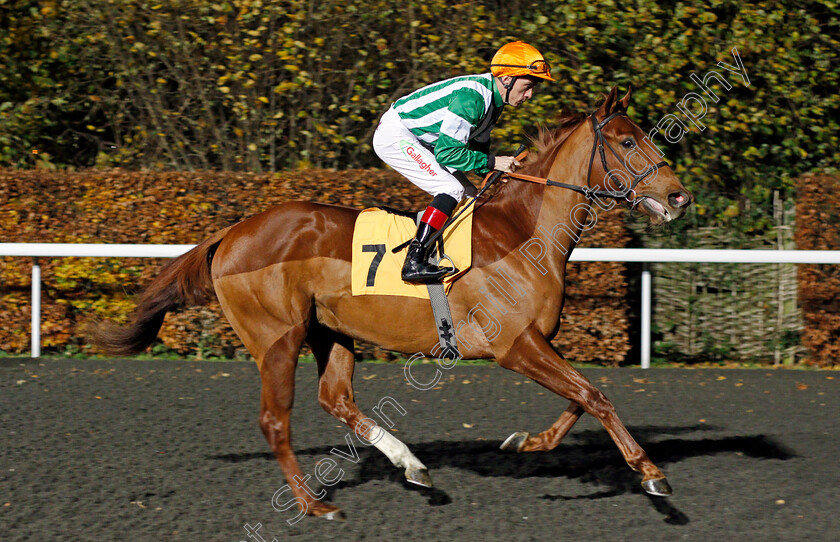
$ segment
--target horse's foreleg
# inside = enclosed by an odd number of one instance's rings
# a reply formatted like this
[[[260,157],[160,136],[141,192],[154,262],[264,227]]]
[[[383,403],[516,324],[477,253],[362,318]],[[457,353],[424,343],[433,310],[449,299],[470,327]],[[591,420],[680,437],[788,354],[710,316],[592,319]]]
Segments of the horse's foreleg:
[[[573,401],[567,409],[551,427],[537,435],[533,436],[526,432],[518,432],[513,434],[505,440],[501,447],[503,451],[517,452],[548,451],[552,450],[558,446],[562,440],[584,412],[583,408]]]
[[[337,507],[321,502],[309,485],[308,477],[303,475],[291,446],[290,419],[294,396],[294,375],[297,364],[297,357],[306,332],[306,326],[302,324],[292,328],[269,348],[264,357],[260,372],[262,381],[260,426],[280,465],[300,509],[309,515],[322,516],[332,519],[341,517],[341,513]]]
[[[318,330],[312,330],[307,340],[319,365],[319,402],[324,409],[349,427],[362,441],[371,443],[385,455],[396,466],[405,469],[405,477],[409,482],[426,487],[431,487],[432,483],[426,467],[409,449],[405,444],[364,415],[355,404],[352,382],[354,365],[353,340],[322,328]]]
[[[514,342],[511,348],[503,355],[499,356],[498,361],[501,366],[527,376],[548,389],[581,406],[584,411],[599,420],[615,442],[629,466],[643,475],[642,487],[650,494],[663,496],[670,495],[672,491],[663,474],[650,460],[645,452],[633,438],[618,417],[611,402],[580,373],[559,356],[544,337],[532,326],[525,330]],[[565,420],[562,416],[556,425],[571,427],[572,415]]]

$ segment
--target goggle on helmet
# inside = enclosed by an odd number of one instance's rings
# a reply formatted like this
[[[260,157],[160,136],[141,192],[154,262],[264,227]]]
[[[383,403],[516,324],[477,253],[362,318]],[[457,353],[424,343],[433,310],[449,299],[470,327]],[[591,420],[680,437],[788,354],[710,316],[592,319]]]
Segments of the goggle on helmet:
[[[532,76],[548,80],[554,81],[550,73],[550,66],[539,51],[532,46],[520,41],[515,41],[502,46],[494,56],[491,62],[491,72],[495,77],[510,76],[514,77],[523,76]]]

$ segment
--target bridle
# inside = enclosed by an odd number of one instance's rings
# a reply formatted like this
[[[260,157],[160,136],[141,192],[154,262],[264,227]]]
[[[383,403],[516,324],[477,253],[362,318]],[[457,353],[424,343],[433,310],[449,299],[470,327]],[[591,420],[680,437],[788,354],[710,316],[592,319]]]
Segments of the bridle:
[[[518,173],[507,173],[506,176],[517,179],[569,189],[583,194],[588,198],[610,198],[626,200],[634,209],[645,197],[638,197],[635,188],[643,180],[656,171],[663,167],[670,167],[664,160],[648,169],[642,174],[634,174],[625,161],[608,142],[603,134],[603,130],[609,122],[618,117],[628,117],[622,109],[611,114],[599,123],[594,111],[589,117],[594,131],[594,139],[587,172],[587,186],[585,187]],[[596,152],[600,155],[601,164],[612,182],[617,186],[618,190],[596,189],[591,188],[591,178]],[[629,187],[625,186],[608,167],[606,158],[605,145],[616,158],[624,169],[632,173],[634,177]]]
[[[610,179],[620,190],[597,190],[590,193],[603,197],[609,197],[626,200],[635,206],[634,202],[638,199],[635,189],[638,184],[652,173],[656,171],[661,167],[668,167],[667,163],[663,161],[648,169],[641,175],[633,174],[633,179],[630,187],[626,188],[623,184],[608,167],[605,154],[604,145],[608,148],[626,171],[632,172],[624,160],[607,141],[603,134],[603,128],[612,120],[618,117],[628,117],[623,110],[619,110],[606,117],[599,124],[595,113],[590,114],[590,118],[595,135],[587,173],[587,186],[591,187],[591,176],[596,147],[599,153],[603,169],[609,174]]]

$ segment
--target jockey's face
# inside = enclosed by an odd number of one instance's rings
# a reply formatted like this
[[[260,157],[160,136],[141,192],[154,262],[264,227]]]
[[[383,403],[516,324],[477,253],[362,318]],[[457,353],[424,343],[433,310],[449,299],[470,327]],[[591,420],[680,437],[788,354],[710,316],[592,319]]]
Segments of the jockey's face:
[[[538,84],[537,79],[530,77],[516,77],[508,98],[508,103],[516,108],[532,97]],[[515,78],[508,76],[502,76],[501,80],[503,84],[507,84]],[[502,96],[504,97],[505,91],[502,89]]]

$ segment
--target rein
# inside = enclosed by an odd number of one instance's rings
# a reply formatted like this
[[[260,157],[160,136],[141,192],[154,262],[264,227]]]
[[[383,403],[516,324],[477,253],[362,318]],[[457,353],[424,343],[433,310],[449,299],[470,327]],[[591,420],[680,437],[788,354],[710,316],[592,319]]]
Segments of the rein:
[[[626,171],[631,171],[624,160],[606,140],[602,132],[603,128],[612,120],[617,117],[627,115],[622,111],[617,111],[598,123],[596,113],[591,113],[590,118],[595,135],[589,162],[586,187],[555,181],[545,178],[517,173],[505,173],[506,176],[514,179],[564,188],[578,192],[589,198],[596,197],[602,197],[627,200],[633,208],[644,199],[637,196],[635,189],[638,184],[652,173],[662,167],[670,167],[664,160],[640,175],[634,174],[632,182],[629,188],[622,183],[608,167],[604,147],[605,145],[619,161]],[[602,166],[619,190],[591,189],[591,177],[596,151],[599,153]],[[515,158],[519,160],[527,156],[527,150]]]
[[[431,247],[437,239],[441,236],[448,225],[455,222],[479,196],[493,184],[502,175],[515,179],[569,189],[580,193],[589,199],[596,197],[604,197],[627,201],[633,209],[645,198],[637,196],[635,188],[638,184],[652,173],[662,167],[669,167],[665,160],[640,175],[633,175],[633,181],[628,189],[608,167],[604,147],[606,146],[617,159],[625,170],[630,171],[625,161],[606,140],[602,132],[603,128],[611,121],[620,116],[627,116],[624,111],[618,110],[607,117],[599,123],[594,111],[589,117],[591,121],[595,135],[587,173],[587,183],[586,187],[555,181],[545,178],[511,172],[503,174],[500,170],[492,172],[487,175],[482,183],[478,192],[470,201],[457,215],[450,217],[442,227],[426,241],[425,247]],[[591,177],[596,151],[598,151],[603,168],[614,184],[620,188],[619,190],[591,189]],[[523,144],[517,152],[516,161],[523,159],[528,153]],[[396,253],[410,244],[409,240],[391,250]]]

